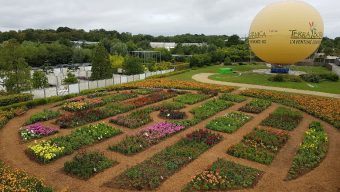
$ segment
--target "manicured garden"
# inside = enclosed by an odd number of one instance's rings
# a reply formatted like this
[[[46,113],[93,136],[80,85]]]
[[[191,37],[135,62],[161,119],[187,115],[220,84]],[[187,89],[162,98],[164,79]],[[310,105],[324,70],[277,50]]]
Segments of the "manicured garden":
[[[0,148],[0,172],[0,191],[63,191],[67,188],[84,191],[90,190],[175,191],[218,191],[239,190],[251,188],[258,190],[256,183],[260,182],[265,191],[269,180],[290,187],[290,180],[302,177],[319,177],[325,166],[317,168],[326,158],[329,164],[329,153],[335,153],[334,149],[330,150],[329,142],[337,142],[338,132],[335,128],[339,119],[338,100],[319,97],[253,90],[242,90],[240,94],[237,92],[229,93],[236,88],[194,82],[172,81],[167,79],[151,79],[90,91],[44,107],[34,112],[28,109],[39,104],[31,105],[0,112],[0,125],[5,125],[0,131],[0,136],[8,136],[13,138],[2,137],[0,142],[9,151]],[[46,186],[38,179],[8,167],[5,163],[22,168],[41,178],[47,179],[52,188]],[[275,168],[274,160],[284,164],[288,171],[285,179],[271,170]],[[292,152],[290,161],[281,162],[286,149],[296,146],[294,157]],[[334,127],[317,121],[303,112],[314,115],[332,123]],[[326,179],[335,180],[334,171],[330,171]],[[303,137],[293,133],[307,129]],[[312,122],[307,128],[302,120]],[[278,106],[272,102],[283,104],[290,107]],[[234,142],[229,148],[224,145]],[[57,183],[54,178],[60,178]],[[271,173],[270,179],[267,172]]]

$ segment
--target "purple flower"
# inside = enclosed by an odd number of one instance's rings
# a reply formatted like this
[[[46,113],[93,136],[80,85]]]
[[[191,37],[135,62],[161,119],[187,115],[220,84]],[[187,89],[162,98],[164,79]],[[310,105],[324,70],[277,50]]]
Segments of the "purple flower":
[[[50,135],[56,132],[58,132],[58,129],[54,128],[48,127],[45,126],[40,123],[37,123],[30,125],[26,127],[27,131],[28,131],[34,134],[39,135],[45,136]]]
[[[171,123],[166,122],[162,122],[146,128],[142,130],[139,134],[140,134],[145,137],[151,141],[163,138],[167,136],[177,132],[185,128],[184,126],[178,125]]]

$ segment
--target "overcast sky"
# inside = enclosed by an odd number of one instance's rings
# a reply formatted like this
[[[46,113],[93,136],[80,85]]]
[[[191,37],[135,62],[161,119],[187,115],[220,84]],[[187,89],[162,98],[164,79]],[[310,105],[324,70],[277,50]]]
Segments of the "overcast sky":
[[[29,28],[56,28],[60,26],[89,30],[103,28],[109,30],[116,30],[120,32],[130,32],[134,34],[171,35],[187,33],[204,34],[227,34],[225,35],[237,34],[243,36],[247,35],[253,17],[266,5],[277,0],[0,0],[0,31],[24,29]],[[340,0],[304,0],[319,10],[324,20],[325,26],[325,35],[332,38],[340,36]]]

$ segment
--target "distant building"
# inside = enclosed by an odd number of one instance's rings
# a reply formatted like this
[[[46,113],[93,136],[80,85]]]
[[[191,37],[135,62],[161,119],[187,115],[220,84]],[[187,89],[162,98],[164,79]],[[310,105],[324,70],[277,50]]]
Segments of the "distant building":
[[[172,42],[150,42],[150,46],[153,48],[164,48],[168,50],[172,49],[176,47],[176,43]]]
[[[80,41],[70,41],[75,44],[76,47],[81,47],[83,45],[95,45],[99,43],[100,42],[94,42],[82,40],[78,40]]]
[[[199,46],[197,47],[205,46],[208,44],[206,43],[182,43],[182,46]]]
[[[338,63],[339,57],[335,56],[328,56],[325,58],[325,62],[326,64],[329,63],[335,64],[337,61]]]

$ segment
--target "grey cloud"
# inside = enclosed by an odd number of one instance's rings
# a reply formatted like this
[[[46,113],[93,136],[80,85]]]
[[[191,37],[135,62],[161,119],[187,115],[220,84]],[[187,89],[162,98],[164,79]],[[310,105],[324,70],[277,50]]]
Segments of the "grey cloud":
[[[246,35],[253,17],[266,5],[276,1],[270,0],[94,0],[0,0],[0,31],[15,29],[14,30],[29,28],[55,28],[59,26],[68,26],[74,28],[82,28],[86,30],[100,28],[111,30],[113,29],[123,32],[131,32],[135,34],[142,33],[156,35],[170,35],[186,33],[209,34],[238,34],[242,36]],[[336,8],[340,7],[340,0],[305,0],[319,10],[325,21],[325,34],[330,37],[340,36],[340,11]]]

